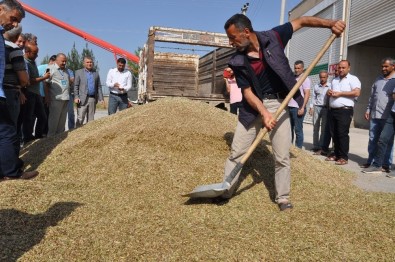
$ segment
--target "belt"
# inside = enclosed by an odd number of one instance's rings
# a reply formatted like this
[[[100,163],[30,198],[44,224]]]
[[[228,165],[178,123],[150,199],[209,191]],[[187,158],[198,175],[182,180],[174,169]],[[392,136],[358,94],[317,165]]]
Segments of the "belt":
[[[121,94],[110,92],[110,94],[118,96],[123,96],[128,94],[125,93]]]
[[[19,85],[15,85],[11,84],[3,83],[3,88],[6,89],[10,89],[17,90],[23,88]]]
[[[95,98],[97,96],[93,95],[88,95],[89,98]]]
[[[263,94],[262,98],[265,99],[269,100],[272,99],[280,99],[280,95],[279,93],[271,94],[265,93],[267,94]]]
[[[314,105],[317,107],[326,107],[326,105]]]
[[[342,106],[344,107],[332,108],[330,109],[332,110],[336,110],[345,109],[349,109],[347,110],[352,109],[354,108],[351,106]]]

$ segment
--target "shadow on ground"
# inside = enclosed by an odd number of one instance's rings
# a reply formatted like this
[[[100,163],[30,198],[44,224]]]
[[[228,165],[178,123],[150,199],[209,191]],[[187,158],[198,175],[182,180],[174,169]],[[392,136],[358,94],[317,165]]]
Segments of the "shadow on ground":
[[[71,202],[59,202],[50,207],[45,213],[34,215],[14,209],[6,209],[0,210],[0,261],[16,261],[44,238],[47,228],[52,226],[56,226],[59,221],[61,221],[72,213],[77,207],[81,206],[81,203]]]
[[[22,148],[20,153],[22,158],[25,163],[29,168],[25,171],[36,170],[50,154],[56,146],[64,140],[68,136],[68,132],[64,132],[60,134],[53,137],[40,139],[39,140],[35,140],[26,145]]]

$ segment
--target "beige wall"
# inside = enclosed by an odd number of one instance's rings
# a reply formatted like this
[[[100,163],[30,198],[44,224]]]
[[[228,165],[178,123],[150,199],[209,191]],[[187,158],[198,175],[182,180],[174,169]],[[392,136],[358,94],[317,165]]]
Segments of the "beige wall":
[[[356,45],[349,47],[348,52],[348,59],[351,64],[351,73],[357,76],[361,82],[362,86],[361,90],[361,94],[355,106],[354,117],[354,127],[369,129],[369,123],[364,119],[364,115],[368,102],[372,85],[377,76],[381,75],[381,60],[386,57],[395,57],[395,48],[375,47],[360,45]]]
[[[297,5],[294,9],[289,12],[289,21],[291,21],[301,16],[318,4],[324,0],[304,0],[304,1]]]

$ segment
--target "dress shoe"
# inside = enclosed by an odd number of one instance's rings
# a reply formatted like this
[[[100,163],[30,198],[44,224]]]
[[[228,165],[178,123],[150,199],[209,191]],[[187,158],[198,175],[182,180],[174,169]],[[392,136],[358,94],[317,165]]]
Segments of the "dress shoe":
[[[21,176],[17,177],[4,177],[0,180],[18,180],[16,179],[28,180],[33,178],[37,176],[38,176],[39,172],[37,171],[32,171],[28,172],[23,172]]]

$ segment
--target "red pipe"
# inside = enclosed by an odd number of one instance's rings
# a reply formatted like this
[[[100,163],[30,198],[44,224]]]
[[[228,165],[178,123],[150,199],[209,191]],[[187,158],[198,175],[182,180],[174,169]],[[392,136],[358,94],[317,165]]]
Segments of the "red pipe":
[[[19,1],[25,10],[26,11],[40,18],[49,22],[70,32],[75,34],[96,45],[107,50],[125,58],[135,63],[139,64],[139,57],[135,55],[113,45],[96,37],[74,27],[51,16],[50,16]]]

